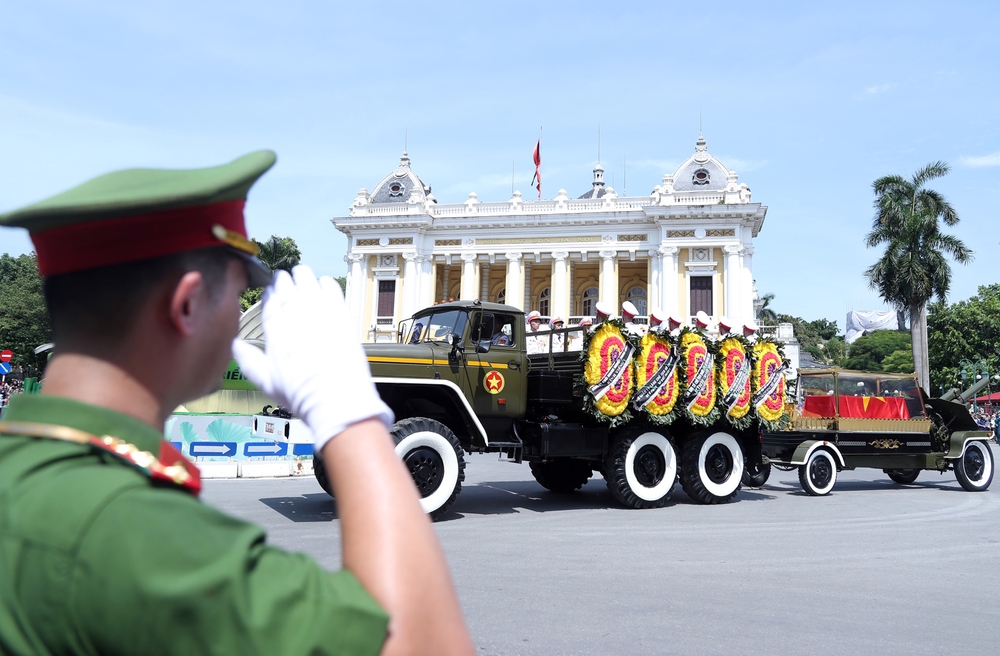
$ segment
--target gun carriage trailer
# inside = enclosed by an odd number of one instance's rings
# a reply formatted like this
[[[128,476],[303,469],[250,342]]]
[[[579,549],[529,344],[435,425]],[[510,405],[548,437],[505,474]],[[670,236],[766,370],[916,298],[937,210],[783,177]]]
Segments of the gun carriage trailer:
[[[985,491],[993,479],[994,459],[989,443],[990,433],[980,429],[963,403],[949,400],[955,395],[931,399],[919,388],[914,374],[871,373],[838,369],[804,369],[799,372],[795,405],[788,430],[765,433],[761,438],[765,467],[798,468],[800,482],[804,491],[813,496],[827,495],[835,485],[838,471],[859,468],[880,468],[895,482],[902,485],[913,483],[924,470],[943,472],[953,470],[960,485],[967,491]]]

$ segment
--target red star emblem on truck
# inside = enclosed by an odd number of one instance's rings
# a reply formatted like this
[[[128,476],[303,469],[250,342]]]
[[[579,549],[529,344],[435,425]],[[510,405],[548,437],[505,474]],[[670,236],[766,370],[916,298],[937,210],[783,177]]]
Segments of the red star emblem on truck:
[[[485,382],[486,390],[491,394],[497,394],[501,392],[505,385],[505,379],[498,371],[492,370],[485,377]]]

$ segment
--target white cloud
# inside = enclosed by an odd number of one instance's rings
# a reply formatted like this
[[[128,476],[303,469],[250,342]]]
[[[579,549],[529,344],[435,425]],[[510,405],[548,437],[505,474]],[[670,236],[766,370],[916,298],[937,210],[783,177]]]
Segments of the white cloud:
[[[992,154],[981,156],[966,156],[960,157],[960,160],[963,165],[971,167],[987,167],[1000,166],[1000,151]]]
[[[888,91],[896,85],[884,84],[881,85],[874,85],[866,88],[865,93],[869,95],[873,95],[884,92]]]

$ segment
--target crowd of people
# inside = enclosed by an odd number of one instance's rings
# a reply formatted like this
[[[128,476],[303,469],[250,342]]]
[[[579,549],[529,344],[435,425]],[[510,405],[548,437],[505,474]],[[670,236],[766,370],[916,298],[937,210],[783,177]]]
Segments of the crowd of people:
[[[13,395],[22,393],[24,389],[23,381],[18,379],[14,379],[12,380],[4,380],[4,382],[0,383],[0,407],[6,406]]]
[[[982,430],[986,430],[991,432],[993,437],[997,437],[998,422],[1000,422],[1000,411],[993,411],[992,408],[985,408],[977,411],[973,411],[972,416]]]

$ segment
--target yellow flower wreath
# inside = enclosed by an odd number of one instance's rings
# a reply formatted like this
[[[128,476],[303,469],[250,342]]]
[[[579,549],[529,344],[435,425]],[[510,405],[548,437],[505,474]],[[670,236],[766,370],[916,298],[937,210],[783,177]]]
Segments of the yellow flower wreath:
[[[586,384],[591,385],[598,383],[618,356],[626,347],[626,341],[618,327],[610,323],[605,323],[596,330],[591,339],[584,374]],[[610,388],[600,399],[595,399],[594,405],[604,416],[615,417],[621,415],[627,408],[632,395],[634,378],[633,371],[634,364],[630,362],[615,385]]]
[[[753,348],[755,358],[753,373],[754,392],[764,387],[773,376],[780,376],[779,382],[773,393],[766,398],[756,409],[759,417],[767,421],[774,422],[780,419],[784,411],[785,383],[784,373],[781,369],[783,363],[782,358],[777,348],[773,343],[765,342],[758,342]]]
[[[740,367],[747,357],[743,344],[739,340],[732,338],[727,338],[720,345],[719,352],[720,366],[718,372],[718,383],[720,390],[720,396],[724,397],[728,393]],[[734,419],[739,419],[745,416],[750,411],[751,393],[751,377],[747,376],[744,388],[735,403],[727,414]],[[724,406],[721,411],[725,412]]]
[[[639,356],[636,363],[636,389],[641,389],[670,355],[671,345],[666,339],[653,333],[647,333],[641,340]],[[655,396],[643,407],[652,414],[661,416],[669,414],[673,410],[679,394],[679,389],[676,371],[667,382],[663,391]]]

